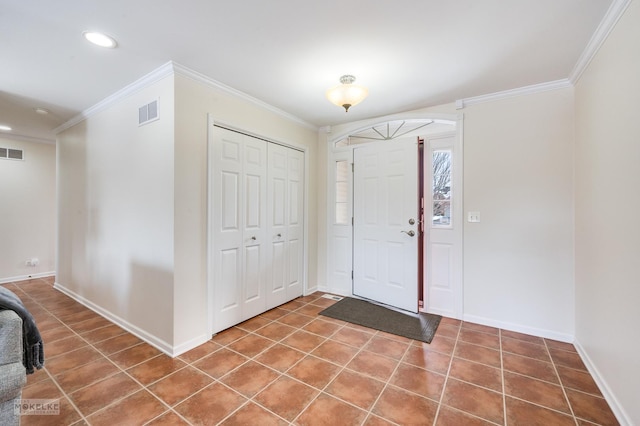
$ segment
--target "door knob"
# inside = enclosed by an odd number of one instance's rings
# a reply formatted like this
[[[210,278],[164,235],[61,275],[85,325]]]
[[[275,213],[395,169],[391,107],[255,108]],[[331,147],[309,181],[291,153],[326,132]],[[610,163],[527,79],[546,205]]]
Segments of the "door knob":
[[[415,232],[412,230],[408,231],[401,231],[402,233],[406,233],[408,235],[412,237],[415,236]]]
[[[252,235],[251,240],[255,241],[257,239],[254,235],[253,237]]]

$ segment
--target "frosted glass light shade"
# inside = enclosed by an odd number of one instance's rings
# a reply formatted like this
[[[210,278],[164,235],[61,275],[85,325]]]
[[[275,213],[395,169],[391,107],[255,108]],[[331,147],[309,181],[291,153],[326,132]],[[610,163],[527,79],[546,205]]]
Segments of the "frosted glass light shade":
[[[348,75],[344,75],[340,80],[342,84],[328,90],[326,94],[328,100],[338,106],[344,107],[346,112],[352,106],[358,104],[368,96],[368,88],[353,84],[355,77]]]

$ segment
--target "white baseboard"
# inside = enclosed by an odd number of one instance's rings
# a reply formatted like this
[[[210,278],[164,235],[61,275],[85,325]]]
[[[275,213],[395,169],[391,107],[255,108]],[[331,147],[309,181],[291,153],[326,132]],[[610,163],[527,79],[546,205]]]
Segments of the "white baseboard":
[[[464,321],[470,322],[502,329],[506,330],[555,340],[568,343],[573,343],[574,339],[575,339],[573,335],[549,330],[526,326],[524,325],[507,322],[466,314],[463,317]]]
[[[35,274],[23,275],[17,276],[4,278],[0,278],[0,284],[3,284],[13,282],[18,282],[33,279],[55,276],[56,272],[54,271],[48,271],[50,272],[33,273]]]
[[[317,287],[317,291],[326,292],[324,293],[329,293],[346,297],[349,297],[353,295],[350,291],[346,291],[332,288],[327,286],[318,285]]]
[[[54,282],[54,288],[56,289],[112,322],[168,355],[172,357],[175,357],[209,340],[207,336],[200,336],[175,347],[163,340],[145,331],[114,314],[106,310],[80,295],[66,288],[58,282]]]
[[[613,393],[598,369],[592,361],[584,348],[577,339],[573,343],[577,350],[582,360],[597,384],[605,399],[609,405],[621,426],[631,426],[633,423],[622,406]]]

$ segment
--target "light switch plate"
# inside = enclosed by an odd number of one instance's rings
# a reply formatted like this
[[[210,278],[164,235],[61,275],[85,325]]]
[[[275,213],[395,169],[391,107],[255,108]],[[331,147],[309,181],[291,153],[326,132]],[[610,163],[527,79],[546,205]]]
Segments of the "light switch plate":
[[[480,212],[468,212],[468,222],[473,223],[479,223],[480,221]]]

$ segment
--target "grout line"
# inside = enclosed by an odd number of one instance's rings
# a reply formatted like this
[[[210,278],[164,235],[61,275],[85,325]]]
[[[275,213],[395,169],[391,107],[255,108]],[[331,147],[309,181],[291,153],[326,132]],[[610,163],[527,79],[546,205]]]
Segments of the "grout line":
[[[442,407],[442,403],[446,389],[449,379],[454,357],[455,352],[459,341],[462,328],[462,320],[458,326],[458,330],[450,356],[449,364],[445,376],[445,381],[444,381],[439,401],[438,402],[433,424],[435,426],[436,423],[439,416],[441,407]]]
[[[571,403],[566,392],[564,384],[560,376],[554,360],[552,356],[548,346],[546,340],[544,340],[545,345],[544,345],[548,355],[552,362],[551,363],[561,388],[563,395],[568,406],[572,417],[577,426],[579,425],[578,419],[575,414]]]
[[[499,330],[499,336],[498,334],[499,342],[500,365],[502,388],[503,410],[503,425],[508,426],[507,410],[506,401],[505,377],[504,370],[505,372],[504,363],[503,353],[502,336],[502,330]]]

